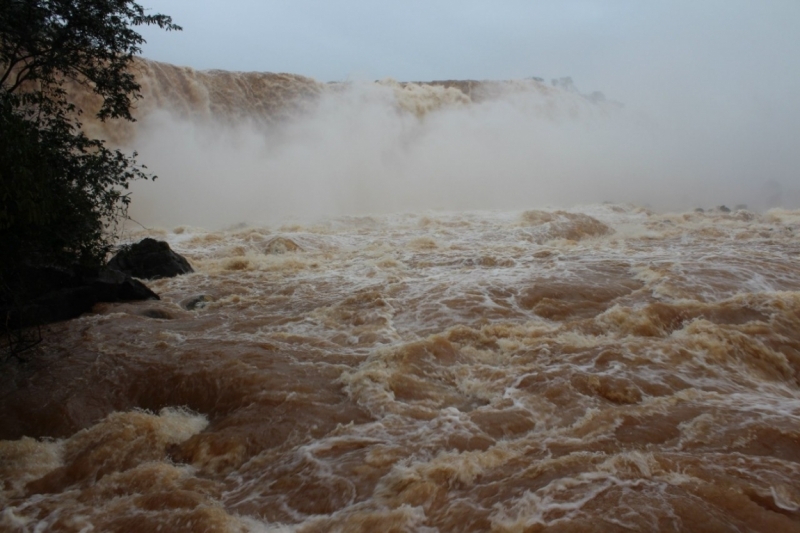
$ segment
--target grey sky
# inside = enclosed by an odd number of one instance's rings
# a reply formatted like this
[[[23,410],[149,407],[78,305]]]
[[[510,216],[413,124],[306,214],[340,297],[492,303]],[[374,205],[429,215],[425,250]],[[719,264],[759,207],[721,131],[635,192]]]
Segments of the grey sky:
[[[145,28],[145,57],[201,69],[212,68],[299,73],[322,81],[392,77],[399,80],[466,79],[498,79],[572,76],[581,91],[603,90],[609,97],[631,104],[671,104],[671,100],[690,100],[725,107],[747,100],[774,112],[774,99],[797,99],[800,94],[800,2],[796,0],[666,0],[526,0],[407,0],[403,2],[378,0],[312,1],[228,0],[149,0],[143,5],[172,16],[185,31],[169,34]]]

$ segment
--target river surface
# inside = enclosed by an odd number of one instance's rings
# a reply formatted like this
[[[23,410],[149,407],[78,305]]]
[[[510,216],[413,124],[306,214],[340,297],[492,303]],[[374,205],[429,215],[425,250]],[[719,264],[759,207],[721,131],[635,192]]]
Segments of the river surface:
[[[44,341],[23,364],[4,369],[0,387],[0,529],[6,531],[170,531],[381,532],[800,531],[800,211],[780,210],[658,214],[630,205],[599,204],[562,210],[435,212],[332,218],[319,223],[243,227],[214,233],[187,226],[128,235],[132,241],[147,235],[166,240],[194,265],[194,274],[148,283],[162,301],[97,305],[92,314],[44,328]]]

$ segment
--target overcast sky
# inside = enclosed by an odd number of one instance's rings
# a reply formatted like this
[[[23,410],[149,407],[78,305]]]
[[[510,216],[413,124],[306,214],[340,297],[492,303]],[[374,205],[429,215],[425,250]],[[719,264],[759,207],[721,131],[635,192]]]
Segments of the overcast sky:
[[[747,101],[776,113],[775,99],[800,100],[800,0],[499,0],[404,0],[279,1],[269,0],[150,0],[142,3],[151,10],[171,15],[185,30],[169,34],[145,27],[145,57],[196,68],[299,73],[323,81],[393,77],[401,81],[444,79],[507,79],[539,76],[548,79],[571,75],[580,91],[602,90],[608,97],[632,104],[643,103],[670,104],[671,100],[687,98],[722,106]]]

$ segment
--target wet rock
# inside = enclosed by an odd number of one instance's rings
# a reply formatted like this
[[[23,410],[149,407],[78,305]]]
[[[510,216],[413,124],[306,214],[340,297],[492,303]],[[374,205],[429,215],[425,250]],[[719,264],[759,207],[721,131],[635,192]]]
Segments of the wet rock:
[[[146,238],[139,242],[123,249],[112,258],[107,265],[111,268],[115,269],[135,277],[145,279],[153,279],[166,278],[193,272],[192,268],[184,257],[170,249],[168,243],[150,238]]]
[[[293,252],[302,251],[302,248],[293,241],[287,238],[281,237],[276,237],[267,243],[265,253],[270,254],[282,254],[288,252]]]
[[[91,310],[95,303],[160,299],[156,294],[139,281],[120,271],[106,268],[71,267],[73,268],[42,267],[29,269],[22,274],[20,281],[24,287],[28,288],[27,294],[20,296],[20,302],[0,301],[0,316],[3,320],[0,330],[5,327],[10,329],[50,323],[75,318]]]
[[[193,310],[200,309],[204,308],[207,304],[213,300],[210,296],[206,295],[199,295],[192,297],[188,298],[180,302],[181,307],[187,310]]]
[[[728,207],[724,205],[721,205],[717,207],[717,210],[724,213],[728,213],[731,211]]]

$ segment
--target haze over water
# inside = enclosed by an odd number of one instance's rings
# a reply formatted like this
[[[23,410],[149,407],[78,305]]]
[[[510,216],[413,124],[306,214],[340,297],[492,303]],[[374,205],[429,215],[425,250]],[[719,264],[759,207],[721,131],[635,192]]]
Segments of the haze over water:
[[[86,129],[138,154],[160,178],[154,183],[137,183],[131,214],[138,223],[125,230],[125,243],[155,236],[189,259],[196,273],[148,283],[162,301],[99,305],[79,319],[49,326],[29,364],[10,368],[0,383],[0,529],[11,531],[509,531],[800,531],[800,206],[797,190],[796,103],[769,104],[785,113],[759,115],[737,95],[713,110],[679,99],[664,108],[585,97],[599,87],[559,88],[530,79],[402,83],[390,79],[328,83],[300,75],[198,70],[145,60],[137,64],[143,95],[133,127],[87,122]]]
[[[661,121],[613,101],[593,102],[575,88],[565,90],[532,80],[497,82],[465,82],[460,85],[402,84],[392,81],[323,84],[307,78],[287,75],[269,77],[255,73],[199,72],[150,62],[135,145],[143,160],[167,179],[136,185],[132,217],[144,224],[187,224],[216,228],[239,223],[350,214],[387,213],[420,210],[506,209],[599,202],[632,202],[661,210],[744,204],[755,210],[799,205],[800,189],[794,179],[799,157],[795,151],[780,154],[780,159],[765,159],[765,151],[778,150],[784,134],[766,135],[709,124],[711,117],[698,110],[687,124],[684,117]]]
[[[258,191],[257,197],[271,196],[254,184],[268,184],[286,192],[280,205],[243,214],[263,217],[266,210],[344,214],[385,211],[387,184],[393,194],[402,187],[405,202],[395,201],[389,212],[427,208],[516,208],[610,201],[633,201],[659,208],[684,209],[710,205],[747,203],[751,208],[798,206],[798,154],[793,141],[800,136],[800,75],[795,66],[800,57],[800,41],[795,30],[800,19],[800,5],[791,0],[754,3],[748,1],[668,2],[505,2],[499,5],[476,1],[460,3],[438,0],[408,6],[343,1],[321,7],[315,2],[235,4],[221,10],[175,1],[169,7],[186,25],[185,32],[166,34],[150,32],[145,52],[149,57],[195,68],[299,73],[324,82],[350,81],[368,87],[375,80],[520,80],[539,75],[549,86],[551,79],[571,76],[581,92],[603,91],[608,98],[626,105],[612,120],[590,121],[541,120],[533,95],[474,107],[467,113],[440,113],[421,126],[408,124],[390,114],[388,98],[367,90],[369,103],[355,98],[329,99],[286,140],[278,154],[267,154],[247,142],[245,151],[234,148],[246,134],[241,131],[222,147],[209,132],[195,134],[200,147],[183,144],[177,151],[193,161],[196,147],[218,163],[180,167],[167,155],[172,175],[207,176],[215,198],[225,198],[237,190]],[[213,184],[227,178],[219,161],[237,160],[237,187],[225,188]],[[310,188],[328,197],[328,205],[315,206],[291,193]],[[453,185],[455,178],[475,189],[473,194]],[[460,191],[443,200],[440,189]],[[364,189],[379,189],[377,194],[358,195]],[[561,105],[561,119],[568,115],[568,106]]]

